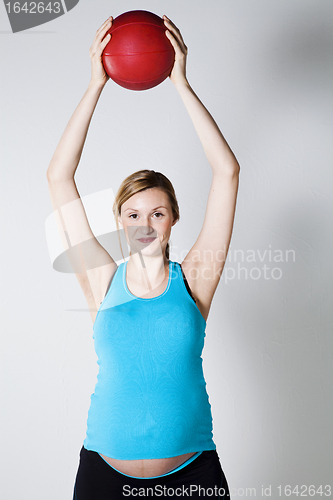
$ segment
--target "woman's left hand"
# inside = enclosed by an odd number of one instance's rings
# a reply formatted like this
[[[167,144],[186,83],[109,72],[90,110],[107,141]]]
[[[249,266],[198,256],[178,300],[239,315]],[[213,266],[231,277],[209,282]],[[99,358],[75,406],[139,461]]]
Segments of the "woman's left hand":
[[[187,47],[184,42],[181,34],[179,30],[170,19],[169,19],[164,14],[164,23],[167,29],[166,34],[172,45],[175,51],[175,59],[173,67],[171,72],[169,76],[172,82],[175,84],[187,82],[186,75],[186,59],[188,51]]]

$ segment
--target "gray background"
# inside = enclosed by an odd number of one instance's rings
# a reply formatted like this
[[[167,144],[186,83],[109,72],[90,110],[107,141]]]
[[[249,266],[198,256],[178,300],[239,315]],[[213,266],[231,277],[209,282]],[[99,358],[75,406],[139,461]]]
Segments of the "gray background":
[[[333,2],[329,0],[117,1],[80,2],[73,10],[48,24],[15,35],[11,33],[8,19],[1,3],[1,204],[1,254],[1,474],[0,497],[9,500],[48,500],[71,499],[80,450],[85,434],[87,413],[97,374],[90,313],[70,310],[86,308],[85,299],[74,276],[53,271],[45,231],[45,222],[52,212],[45,172],[64,128],[87,87],[90,77],[89,49],[96,31],[107,17],[137,8],[168,15],[181,30],[189,50],[187,72],[190,84],[220,126],[241,165],[240,188],[229,260],[214,298],[207,326],[204,367],[214,420],[214,436],[221,462],[235,497],[246,496],[246,488],[256,488],[256,498],[263,498],[260,488],[272,486],[271,498],[279,498],[277,485],[325,485],[332,482],[332,317],[331,254],[332,236],[332,43]],[[109,81],[96,108],[76,178],[81,197],[109,189],[116,191],[124,177],[144,167],[164,172],[174,184],[181,211],[181,220],[172,230],[170,259],[181,261],[201,230],[212,174],[188,113],[169,79],[150,91],[130,92]],[[100,210],[99,216],[106,226],[112,225],[112,213]],[[238,250],[256,255],[255,262],[242,262]],[[248,276],[236,274],[238,265],[247,269]],[[286,260],[286,250],[294,250],[295,259]],[[272,260],[280,249],[284,262]],[[264,264],[271,270],[263,277]]]

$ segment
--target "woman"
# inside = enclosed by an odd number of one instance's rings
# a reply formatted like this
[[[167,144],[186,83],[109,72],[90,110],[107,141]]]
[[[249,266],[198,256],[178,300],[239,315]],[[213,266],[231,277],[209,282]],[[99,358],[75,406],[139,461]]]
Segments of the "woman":
[[[89,251],[79,253],[80,269],[76,275],[89,306],[93,323],[95,346],[99,359],[99,373],[88,416],[87,434],[81,452],[74,490],[74,500],[122,499],[127,496],[167,496],[201,498],[205,495],[216,498],[229,498],[228,487],[212,437],[212,418],[202,370],[201,357],[207,319],[213,297],[222,273],[231,237],[238,189],[239,165],[214,120],[193,91],[186,77],[187,48],[177,27],[164,15],[166,34],[175,49],[175,59],[170,79],[179,93],[192,120],[212,169],[213,175],[203,226],[197,240],[181,264],[169,260],[169,239],[172,227],[179,218],[178,203],[171,183],[163,174],[148,170],[136,172],[123,181],[115,198],[114,209],[117,224],[123,229],[131,249],[129,260],[118,266],[93,235],[86,217],[74,179],[92,115],[100,95],[108,79],[102,64],[102,53],[111,36],[106,34],[112,24],[112,15],[96,33],[90,52],[92,67],[91,81],[84,96],[69,122],[52,159],[47,174],[50,194],[65,244],[89,240]]]

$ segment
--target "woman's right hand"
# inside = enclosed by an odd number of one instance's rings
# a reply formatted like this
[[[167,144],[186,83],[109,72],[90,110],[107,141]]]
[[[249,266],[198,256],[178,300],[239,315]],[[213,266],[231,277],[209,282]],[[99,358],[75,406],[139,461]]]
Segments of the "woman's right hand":
[[[105,47],[111,38],[111,33],[105,36],[106,32],[110,29],[112,25],[113,18],[111,15],[97,31],[92,45],[89,51],[91,62],[92,73],[91,78],[91,84],[95,85],[104,86],[109,79],[109,77],[105,71],[102,61],[102,54]]]

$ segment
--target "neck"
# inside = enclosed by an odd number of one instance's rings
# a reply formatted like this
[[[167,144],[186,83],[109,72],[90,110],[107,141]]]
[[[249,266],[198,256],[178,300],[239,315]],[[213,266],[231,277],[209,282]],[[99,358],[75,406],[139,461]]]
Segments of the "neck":
[[[145,256],[141,253],[137,253],[131,256],[127,264],[127,275],[134,281],[141,284],[146,287],[151,291],[152,290],[161,284],[168,274],[168,268],[169,262],[165,255],[165,254],[150,256]]]

